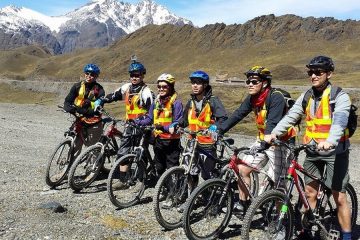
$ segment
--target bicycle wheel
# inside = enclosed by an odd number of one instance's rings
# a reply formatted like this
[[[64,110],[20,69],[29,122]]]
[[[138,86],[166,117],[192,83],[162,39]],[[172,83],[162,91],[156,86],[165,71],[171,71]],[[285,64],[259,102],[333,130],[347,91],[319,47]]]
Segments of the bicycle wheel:
[[[70,187],[75,191],[80,191],[85,188],[89,186],[96,178],[99,174],[104,160],[102,152],[102,145],[94,145],[89,147],[75,160],[70,169],[69,173],[68,182]]]
[[[52,188],[58,186],[64,179],[65,178],[72,160],[71,147],[71,141],[70,139],[66,139],[58,145],[48,161],[46,169],[46,177],[45,175],[46,184]]]
[[[268,240],[282,240],[286,240],[291,239],[293,231],[293,225],[294,215],[291,203],[289,206],[282,206],[285,200],[286,196],[283,192],[276,190],[269,190],[258,197],[254,199],[247,212],[244,218],[242,229],[242,238],[246,240],[252,239],[253,240],[257,239]]]
[[[320,229],[320,238],[323,239],[329,239],[330,235],[340,234],[341,228],[338,221],[337,214],[337,207],[334,200],[333,196],[331,195],[327,202],[326,207],[323,212],[324,213],[320,213],[324,220],[322,223],[326,229],[326,232],[324,229]],[[356,193],[352,185],[349,183],[346,188],[347,200],[350,208],[351,214],[351,222],[352,228],[355,226],[357,218],[358,210],[358,202]]]
[[[232,191],[228,191],[224,192],[224,189],[227,183],[223,180],[219,179],[209,179],[201,184],[190,196],[187,202],[183,217],[183,227],[187,237],[190,239],[215,239],[222,233],[229,223],[231,217],[233,206],[233,195]]]
[[[250,183],[251,183],[250,187],[250,191],[253,195],[254,196],[256,197],[258,195],[259,191],[259,177],[257,172],[253,171],[250,174]]]
[[[116,161],[111,170],[108,177],[107,184],[107,192],[111,202],[117,207],[124,208],[132,206],[139,202],[144,192],[145,188],[146,173],[146,169],[142,161],[137,161],[135,154],[127,154]],[[120,165],[128,165],[128,170],[125,178],[122,182],[120,179]]]
[[[184,168],[179,166],[174,167],[170,168],[164,172],[158,181],[155,188],[155,194],[153,198],[153,207],[155,214],[156,219],[163,228],[170,230],[180,227],[182,223],[182,212],[176,209],[183,204],[186,200],[188,195],[187,176]]]

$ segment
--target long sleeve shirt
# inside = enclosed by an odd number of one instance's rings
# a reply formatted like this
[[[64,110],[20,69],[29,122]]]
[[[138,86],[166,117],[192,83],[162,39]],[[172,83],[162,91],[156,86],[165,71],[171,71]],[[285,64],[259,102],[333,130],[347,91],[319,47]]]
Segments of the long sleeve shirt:
[[[286,111],[286,103],[284,98],[282,94],[278,92],[268,93],[271,94],[269,104],[267,111],[265,134],[270,134],[277,124],[282,118]],[[248,95],[244,101],[237,110],[235,110],[231,116],[220,126],[219,130],[222,134],[225,133],[233,127],[249,114],[253,109],[251,102],[251,95]]]
[[[342,152],[348,148],[350,144],[348,139],[344,142],[339,142],[339,141],[343,134],[344,130],[347,126],[348,119],[350,111],[350,107],[351,103],[349,95],[343,91],[342,91],[336,96],[334,104],[335,105],[334,110],[332,114],[332,124],[330,130],[329,135],[326,141],[336,146],[337,146],[336,151],[338,153]],[[303,108],[303,100],[306,92],[303,92],[297,100],[286,116],[281,120],[273,130],[272,133],[279,136],[285,133],[289,127],[295,124],[300,118],[306,114]],[[321,100],[322,96],[316,97],[314,95],[310,96],[314,99],[310,108],[310,113],[314,114]],[[311,144],[316,144],[314,140]],[[330,83],[327,87],[331,87]]]
[[[153,114],[155,106],[155,103],[153,103],[150,107],[149,112],[143,116],[138,119],[135,120],[135,123],[143,126],[152,124],[154,119],[154,115]],[[172,111],[173,116],[172,123],[177,122],[182,118],[183,112],[183,107],[182,103],[180,99],[176,99],[173,104],[173,113]],[[164,126],[164,131],[168,133],[170,124],[166,126]]]

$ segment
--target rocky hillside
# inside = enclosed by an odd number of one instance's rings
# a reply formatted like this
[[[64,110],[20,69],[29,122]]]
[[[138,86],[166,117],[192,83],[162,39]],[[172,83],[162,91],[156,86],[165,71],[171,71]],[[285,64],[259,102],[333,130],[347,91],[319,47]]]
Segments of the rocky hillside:
[[[148,79],[154,79],[162,72],[171,72],[182,82],[191,71],[198,69],[202,69],[209,72],[213,78],[220,72],[226,72],[230,76],[243,77],[243,72],[253,65],[258,64],[266,66],[273,70],[274,78],[286,80],[299,79],[305,79],[305,64],[315,55],[323,54],[333,57],[336,65],[336,73],[340,75],[341,84],[347,84],[360,77],[360,46],[358,40],[360,36],[360,21],[342,21],[331,18],[303,18],[293,15],[286,15],[278,17],[271,15],[258,17],[243,24],[228,25],[222,24],[213,24],[198,28],[188,25],[181,26],[167,25],[158,26],[154,25],[149,25],[134,32],[124,37],[110,46],[100,49],[89,49],[68,54],[41,59],[32,65],[32,74],[18,72],[17,75],[21,75],[25,78],[32,77],[40,77],[62,79],[71,79],[78,78],[83,65],[88,62],[98,63],[103,70],[102,77],[108,80],[122,80],[127,78],[127,68],[130,56],[136,54],[148,69]]]

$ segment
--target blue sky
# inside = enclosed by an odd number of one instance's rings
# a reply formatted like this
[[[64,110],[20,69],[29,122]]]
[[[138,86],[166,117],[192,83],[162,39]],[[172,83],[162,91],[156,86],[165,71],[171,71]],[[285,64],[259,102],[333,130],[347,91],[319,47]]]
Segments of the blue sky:
[[[305,17],[311,16],[320,17],[328,16],[343,20],[349,19],[360,20],[360,7],[359,0],[154,0],[158,3],[165,6],[176,15],[184,17],[190,20],[197,26],[219,22],[223,22],[227,24],[243,23],[253,18],[261,15],[274,13],[277,16],[287,14],[293,14]],[[0,0],[0,8],[7,6],[11,4],[17,6],[23,6],[50,16],[57,16],[68,12],[80,7],[88,2],[88,0]],[[140,0],[123,0],[124,2],[136,3]]]

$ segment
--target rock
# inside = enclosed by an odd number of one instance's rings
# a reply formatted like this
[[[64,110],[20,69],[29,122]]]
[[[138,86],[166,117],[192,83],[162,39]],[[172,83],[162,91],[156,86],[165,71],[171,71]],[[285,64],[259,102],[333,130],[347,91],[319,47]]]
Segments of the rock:
[[[63,207],[60,203],[53,201],[49,202],[48,202],[40,205],[39,208],[42,209],[47,209],[51,210],[56,213],[62,213],[66,211],[67,211],[67,209]]]

